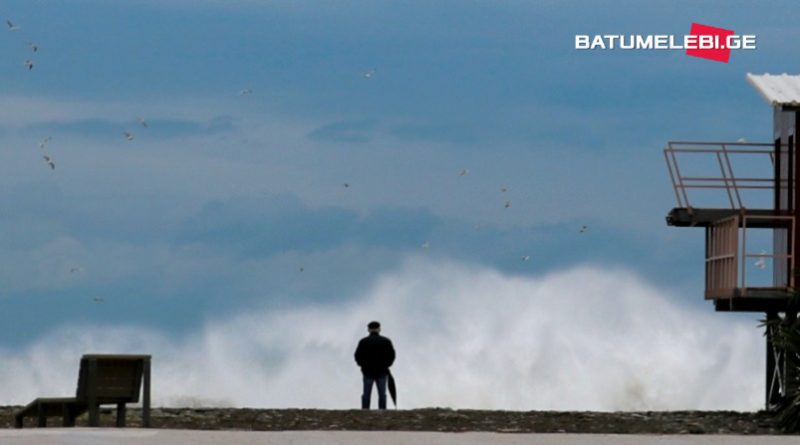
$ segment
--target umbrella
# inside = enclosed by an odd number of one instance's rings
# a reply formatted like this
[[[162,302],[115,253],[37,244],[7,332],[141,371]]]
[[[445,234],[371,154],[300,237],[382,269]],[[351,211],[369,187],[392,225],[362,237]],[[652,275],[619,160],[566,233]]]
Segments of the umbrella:
[[[395,380],[391,373],[392,372],[389,372],[388,377],[388,390],[393,402],[396,409],[397,409],[397,394]]]

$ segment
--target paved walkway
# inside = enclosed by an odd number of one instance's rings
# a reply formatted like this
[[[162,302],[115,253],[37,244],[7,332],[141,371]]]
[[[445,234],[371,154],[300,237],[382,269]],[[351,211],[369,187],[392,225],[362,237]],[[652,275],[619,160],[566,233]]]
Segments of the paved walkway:
[[[248,445],[252,444],[287,445],[472,445],[482,444],[503,445],[677,445],[769,445],[800,444],[800,436],[770,436],[674,435],[670,436],[636,435],[552,434],[449,433],[419,432],[293,431],[285,432],[217,431],[173,430],[61,428],[44,429],[0,430],[0,444],[5,445],[166,445],[200,445],[213,444]]]

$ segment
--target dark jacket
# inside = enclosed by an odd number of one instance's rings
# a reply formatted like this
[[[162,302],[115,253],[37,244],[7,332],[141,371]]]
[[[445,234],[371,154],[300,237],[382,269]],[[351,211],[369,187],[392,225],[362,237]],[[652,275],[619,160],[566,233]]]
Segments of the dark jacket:
[[[395,359],[395,352],[391,340],[377,333],[370,333],[370,335],[360,340],[354,355],[356,363],[361,367],[362,373],[366,376],[377,378],[389,374],[389,368],[393,363]]]

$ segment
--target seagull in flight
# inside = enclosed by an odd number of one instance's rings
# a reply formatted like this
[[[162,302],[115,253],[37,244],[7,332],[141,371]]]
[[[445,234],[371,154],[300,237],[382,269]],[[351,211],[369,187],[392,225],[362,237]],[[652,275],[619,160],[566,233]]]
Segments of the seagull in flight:
[[[12,22],[10,20],[6,20],[6,21],[8,28],[9,31],[17,31],[21,28],[17,26]]]
[[[366,79],[371,79],[375,74],[375,69],[371,69],[362,73],[362,77]]]
[[[526,255],[522,257],[523,262],[524,261],[528,261],[530,260],[530,256],[528,255]]]
[[[32,60],[28,59],[26,61],[25,59],[24,65],[29,69],[27,70],[32,70],[34,66],[34,64]]]
[[[105,301],[105,299],[101,297],[96,297],[92,300],[96,303],[104,303]]]
[[[579,233],[584,233],[588,230],[588,226],[586,225],[582,225],[579,231]]]
[[[82,272],[83,270],[83,268],[79,266],[74,266],[70,268],[70,273]]]
[[[468,169],[464,169],[460,171],[459,176],[465,176],[470,173]]]
[[[504,187],[503,187],[500,189],[501,193],[504,193],[508,191],[508,188]]]
[[[766,268],[766,258],[762,256],[758,258],[758,259],[754,264],[757,268],[762,269],[762,270]],[[767,253],[766,251],[762,250],[759,255],[766,255]]]
[[[40,149],[44,149],[47,144],[52,140],[52,136],[48,136],[41,141],[40,140],[39,147]]]
[[[148,125],[146,121],[141,117],[137,117],[137,120],[141,126],[142,125],[144,128],[148,128]]]
[[[349,188],[350,186],[350,184],[349,183],[345,183],[343,184],[344,188]]]
[[[245,89],[240,90],[239,94],[243,96],[252,94],[253,90],[249,88],[245,88]]]
[[[47,155],[43,155],[43,158],[48,165],[49,165],[52,170],[55,170],[55,164],[51,157]]]
[[[430,242],[426,240],[421,246],[424,249],[429,249],[430,247]]]
[[[38,52],[39,47],[38,46],[36,43],[31,42],[27,42],[28,45],[34,53]]]
[[[504,209],[505,207],[506,209],[511,207],[511,201],[506,201],[504,205]]]
[[[123,133],[125,137],[128,141],[130,141],[134,140],[134,135],[131,133],[126,131]]]

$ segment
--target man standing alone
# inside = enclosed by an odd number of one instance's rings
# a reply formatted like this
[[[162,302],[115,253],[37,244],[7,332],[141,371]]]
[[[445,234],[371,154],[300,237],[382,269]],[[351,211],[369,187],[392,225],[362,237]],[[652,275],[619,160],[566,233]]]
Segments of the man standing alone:
[[[391,340],[386,337],[380,335],[380,322],[373,321],[368,324],[368,336],[360,340],[355,353],[355,361],[361,367],[363,378],[362,409],[369,409],[373,383],[378,387],[378,409],[386,409],[387,404],[386,393],[387,380],[389,373],[389,368],[395,360],[395,352]]]

